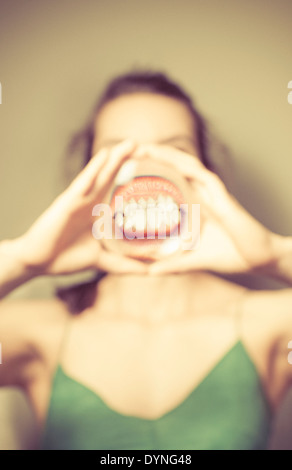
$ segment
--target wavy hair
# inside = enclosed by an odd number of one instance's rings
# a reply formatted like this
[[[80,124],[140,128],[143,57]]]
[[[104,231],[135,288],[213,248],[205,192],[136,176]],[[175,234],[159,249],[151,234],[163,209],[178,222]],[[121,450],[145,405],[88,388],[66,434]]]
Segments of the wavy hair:
[[[65,163],[67,168],[71,166],[73,156],[77,157],[77,172],[81,170],[91,159],[93,152],[93,143],[95,135],[95,129],[94,131],[96,117],[103,107],[109,102],[120,96],[142,92],[167,96],[180,101],[186,106],[193,118],[194,124],[194,134],[198,147],[199,156],[203,164],[209,169],[213,171],[213,166],[210,159],[208,149],[208,128],[206,120],[198,110],[190,96],[183,90],[181,86],[173,81],[165,74],[157,71],[139,70],[120,75],[111,80],[98,100],[87,122],[83,128],[75,134],[69,144]],[[97,292],[96,287],[100,279],[107,274],[103,272],[99,272],[90,281],[64,288],[57,288],[56,295],[66,302],[70,311],[76,313],[91,305]]]

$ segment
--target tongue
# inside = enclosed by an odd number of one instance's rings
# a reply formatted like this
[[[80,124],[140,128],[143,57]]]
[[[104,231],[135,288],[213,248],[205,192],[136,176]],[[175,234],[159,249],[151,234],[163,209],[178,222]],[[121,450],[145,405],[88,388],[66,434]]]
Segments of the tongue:
[[[142,197],[145,198],[150,198],[156,199],[160,194],[169,195],[175,200],[178,205],[182,204],[184,200],[183,196],[179,189],[173,183],[168,180],[161,177],[153,176],[141,176],[135,178],[125,185],[119,187],[114,191],[111,202],[112,209],[114,205],[114,200],[116,196],[122,196],[126,202],[132,198],[138,199]]]

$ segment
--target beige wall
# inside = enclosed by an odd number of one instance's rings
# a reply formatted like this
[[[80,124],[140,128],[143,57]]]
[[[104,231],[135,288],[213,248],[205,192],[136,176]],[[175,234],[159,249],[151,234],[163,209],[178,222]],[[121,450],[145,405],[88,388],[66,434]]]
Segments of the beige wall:
[[[0,81],[2,85],[2,103],[0,107],[0,212],[1,216],[0,239],[21,234],[47,206],[61,189],[59,176],[62,156],[68,137],[82,124],[98,94],[109,77],[134,66],[144,66],[162,69],[186,86],[212,125],[219,140],[228,146],[231,161],[226,161],[229,187],[246,207],[272,230],[285,234],[292,234],[291,200],[292,194],[291,176],[292,172],[291,144],[292,140],[292,105],[288,103],[288,83],[292,78],[292,2],[288,0],[146,0],[113,0],[97,1],[49,0],[0,0]],[[27,446],[28,431],[31,427],[28,410],[21,398],[5,390],[0,393],[0,448],[17,448]],[[292,446],[291,400],[284,409],[274,442],[274,446]],[[13,296],[36,296],[51,295],[52,284],[42,279],[20,288]]]

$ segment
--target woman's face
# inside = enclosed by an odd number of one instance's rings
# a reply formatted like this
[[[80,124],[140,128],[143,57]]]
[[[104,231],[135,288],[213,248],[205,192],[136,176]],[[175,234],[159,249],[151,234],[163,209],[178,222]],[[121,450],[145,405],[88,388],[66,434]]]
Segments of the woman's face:
[[[107,146],[111,146],[129,138],[140,144],[145,143],[167,144],[177,147],[191,154],[197,155],[198,151],[194,133],[194,123],[193,118],[185,105],[181,102],[175,99],[162,95],[147,93],[136,93],[121,96],[111,101],[103,107],[96,120],[95,135],[96,135],[93,146],[94,153],[102,147]]]
[[[95,137],[93,145],[93,154],[104,147],[111,147],[127,139],[131,139],[137,144],[161,144],[175,147],[192,155],[198,159],[198,149],[195,137],[194,120],[187,107],[178,100],[162,95],[147,93],[134,93],[120,96],[106,104],[101,110],[96,119],[95,128]],[[118,186],[119,192],[115,193],[117,185],[114,181],[110,191],[111,196],[108,202],[113,199],[112,195],[122,195],[128,210],[132,207],[129,201],[139,203],[158,201],[163,202],[172,200],[174,209],[179,198],[175,195],[181,192],[186,199],[189,188],[186,181],[173,167],[146,158],[137,168],[134,177],[129,178],[127,189],[124,191],[125,186]],[[138,258],[154,260],[160,258],[161,253],[168,254],[177,250],[177,243],[169,239],[170,231],[173,235],[175,227],[171,229],[168,224],[164,239],[157,240],[157,230],[155,237],[140,237],[133,239],[123,232],[123,240],[105,240],[106,248]],[[126,219],[128,226],[134,220],[132,230],[136,228],[134,219],[125,215],[125,211],[115,219],[122,218],[120,225],[124,231]],[[155,187],[159,189],[153,192],[149,189],[149,198],[147,192],[147,188]],[[176,214],[172,218],[169,224],[175,224]],[[151,213],[147,212],[147,220],[151,221]],[[143,212],[142,218],[146,224],[146,208],[145,217]],[[138,219],[141,226],[141,212]],[[139,188],[143,191],[139,195]],[[130,193],[135,196],[130,198]],[[168,213],[166,217],[170,221]],[[164,185],[160,182],[166,181]]]

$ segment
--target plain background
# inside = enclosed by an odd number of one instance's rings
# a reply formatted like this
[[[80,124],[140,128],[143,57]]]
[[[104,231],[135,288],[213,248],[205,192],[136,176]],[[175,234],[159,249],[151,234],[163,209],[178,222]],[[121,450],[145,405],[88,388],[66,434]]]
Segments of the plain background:
[[[61,167],[68,138],[84,123],[105,83],[116,74],[137,67],[157,69],[166,72],[186,88],[210,123],[217,140],[212,154],[223,170],[229,189],[250,212],[270,229],[284,235],[292,234],[291,200],[292,194],[291,176],[292,106],[288,101],[288,84],[292,77],[292,2],[288,0],[133,0],[43,0],[0,0],[0,81],[2,85],[2,103],[0,107],[0,212],[1,216],[0,239],[16,237],[25,231],[62,189]],[[17,391],[9,389],[0,391],[0,449],[27,448],[34,431],[31,413],[22,395]],[[288,397],[276,421],[271,447],[292,449],[292,399]],[[39,279],[17,289],[10,298],[51,296],[54,284],[50,279]],[[272,283],[271,288],[280,287]]]

